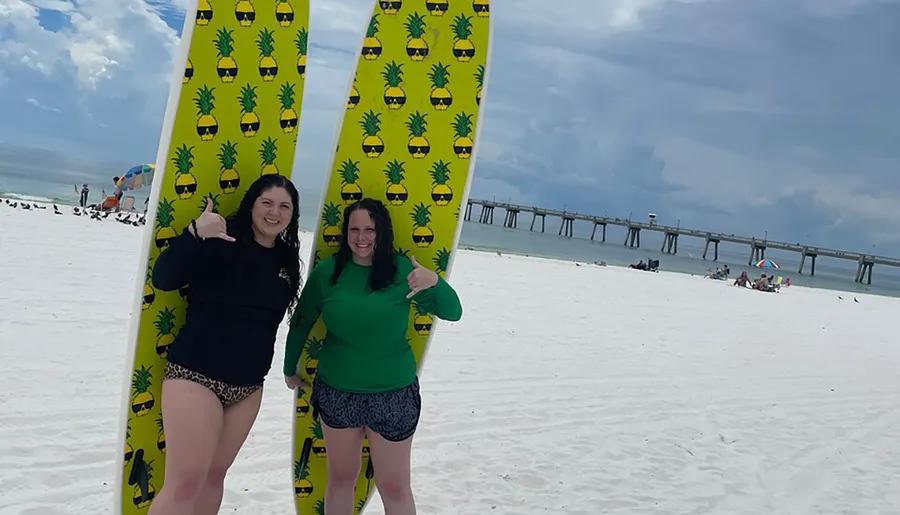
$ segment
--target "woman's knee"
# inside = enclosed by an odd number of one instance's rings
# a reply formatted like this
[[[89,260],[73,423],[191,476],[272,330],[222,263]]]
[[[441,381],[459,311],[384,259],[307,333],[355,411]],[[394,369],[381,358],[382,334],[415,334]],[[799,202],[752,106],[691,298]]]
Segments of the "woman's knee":
[[[228,471],[228,467],[225,467],[213,465],[207,473],[205,480],[206,489],[224,489],[224,482]]]
[[[328,462],[328,483],[338,488],[353,488],[358,478],[359,473],[361,469],[361,459],[359,453],[355,457],[349,456],[339,460],[330,459]]]
[[[381,497],[393,502],[401,502],[406,501],[412,498],[412,491],[410,482],[408,477],[395,476],[379,477],[376,470],[375,479],[377,488]]]
[[[181,504],[195,501],[204,487],[207,476],[207,470],[200,468],[191,468],[180,473],[172,477],[167,477],[163,489],[171,492],[171,499],[177,503]]]

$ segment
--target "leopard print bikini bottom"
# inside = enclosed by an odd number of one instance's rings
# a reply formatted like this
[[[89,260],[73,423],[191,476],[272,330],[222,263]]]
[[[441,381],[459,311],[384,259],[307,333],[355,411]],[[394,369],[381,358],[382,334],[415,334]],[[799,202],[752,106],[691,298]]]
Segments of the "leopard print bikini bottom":
[[[200,374],[180,365],[171,362],[167,362],[164,371],[164,379],[174,379],[190,381],[201,385],[207,388],[215,394],[224,408],[234,405],[248,397],[262,387],[262,384],[247,386],[236,386],[212,379],[204,375]]]

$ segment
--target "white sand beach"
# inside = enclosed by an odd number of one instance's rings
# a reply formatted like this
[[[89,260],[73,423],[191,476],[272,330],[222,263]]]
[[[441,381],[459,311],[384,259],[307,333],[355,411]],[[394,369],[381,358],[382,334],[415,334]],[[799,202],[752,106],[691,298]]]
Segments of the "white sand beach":
[[[421,380],[424,410],[413,453],[413,480],[420,513],[432,515],[530,514],[694,514],[759,515],[900,514],[900,351],[894,318],[900,310],[900,299],[793,287],[771,295],[697,277],[467,251],[459,252],[450,279],[462,297],[464,314],[460,323],[439,323]],[[0,515],[112,515],[123,364],[142,228],[71,215],[71,208],[26,211],[0,206]],[[221,513],[293,515],[290,452],[292,396],[280,376],[283,328],[257,424],[229,476]],[[364,513],[383,514],[378,497]],[[303,234],[306,254],[311,235]]]

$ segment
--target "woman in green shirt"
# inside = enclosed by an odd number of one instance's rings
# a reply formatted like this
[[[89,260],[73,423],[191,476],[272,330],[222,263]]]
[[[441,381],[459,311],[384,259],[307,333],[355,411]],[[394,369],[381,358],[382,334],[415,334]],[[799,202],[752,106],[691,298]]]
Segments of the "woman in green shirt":
[[[460,301],[452,287],[434,272],[395,252],[389,212],[381,202],[367,198],[350,205],[344,212],[341,242],[337,254],[321,261],[312,271],[301,294],[291,322],[286,344],[284,370],[286,384],[292,389],[306,385],[297,374],[298,362],[309,333],[320,315],[327,329],[310,398],[314,413],[321,419],[326,447],[328,479],[325,495],[325,511],[330,515],[352,515],[354,489],[361,467],[361,453],[364,437],[368,436],[376,483],[387,515],[415,514],[415,505],[410,484],[410,457],[412,438],[418,423],[421,407],[415,357],[406,338],[409,322],[410,303],[414,301],[428,313],[445,320],[458,321],[462,313]]]

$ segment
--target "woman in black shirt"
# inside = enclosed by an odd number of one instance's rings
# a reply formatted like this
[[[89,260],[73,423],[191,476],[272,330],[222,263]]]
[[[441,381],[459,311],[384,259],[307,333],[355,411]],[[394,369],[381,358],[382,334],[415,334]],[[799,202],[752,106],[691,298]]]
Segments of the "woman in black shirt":
[[[225,475],[242,446],[256,418],[260,404],[264,379],[272,363],[276,332],[288,309],[292,312],[300,282],[299,235],[299,194],[292,183],[280,175],[264,175],[251,185],[236,212],[226,220],[212,211],[212,204],[180,235],[173,239],[154,265],[153,282],[158,289],[171,292],[188,284],[186,322],[168,351],[161,400],[167,448],[164,485],[149,509],[149,515],[217,513],[221,503]]]

